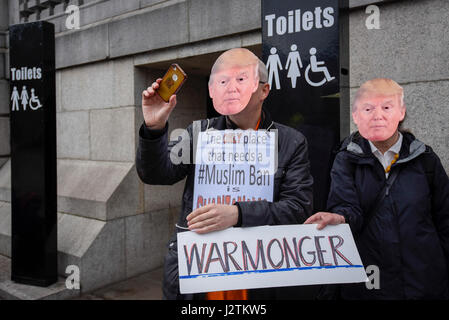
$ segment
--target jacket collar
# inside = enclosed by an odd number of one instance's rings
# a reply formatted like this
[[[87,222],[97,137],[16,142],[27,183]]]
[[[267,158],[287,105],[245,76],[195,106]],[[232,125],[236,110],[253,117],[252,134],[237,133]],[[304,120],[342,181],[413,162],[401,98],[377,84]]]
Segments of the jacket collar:
[[[412,140],[409,136],[409,138],[408,155],[407,153],[407,149],[401,148],[399,160],[398,159],[397,163],[403,163],[412,160],[420,155],[426,151],[426,145],[422,142],[414,137],[411,133],[407,134],[413,138]]]
[[[363,161],[363,159],[374,159],[368,140],[362,137],[357,130],[344,140],[339,151],[346,150],[355,157],[359,161]],[[414,135],[408,132],[402,132],[403,140],[401,148],[399,154],[399,160],[395,163],[402,163],[407,162],[417,157],[426,151],[426,145],[422,142],[420,140],[416,139]]]

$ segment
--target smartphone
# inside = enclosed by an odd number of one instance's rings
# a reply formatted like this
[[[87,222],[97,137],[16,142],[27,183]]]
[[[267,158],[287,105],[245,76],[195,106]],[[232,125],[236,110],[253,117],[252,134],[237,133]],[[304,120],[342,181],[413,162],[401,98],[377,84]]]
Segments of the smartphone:
[[[168,102],[170,97],[178,92],[184,82],[186,81],[187,77],[186,73],[180,68],[178,64],[172,64],[167,71],[162,80],[159,87],[156,91],[161,98],[166,102]]]

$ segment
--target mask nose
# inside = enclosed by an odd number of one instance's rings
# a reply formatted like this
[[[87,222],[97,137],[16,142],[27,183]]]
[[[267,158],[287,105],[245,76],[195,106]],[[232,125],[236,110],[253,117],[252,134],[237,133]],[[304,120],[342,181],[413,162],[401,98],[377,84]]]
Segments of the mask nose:
[[[381,108],[376,108],[378,107],[374,108],[374,110],[373,114],[374,120],[380,120],[384,117],[383,116]]]
[[[236,92],[238,87],[238,85],[235,79],[231,80],[230,80],[228,84],[226,90],[227,88],[227,92]]]

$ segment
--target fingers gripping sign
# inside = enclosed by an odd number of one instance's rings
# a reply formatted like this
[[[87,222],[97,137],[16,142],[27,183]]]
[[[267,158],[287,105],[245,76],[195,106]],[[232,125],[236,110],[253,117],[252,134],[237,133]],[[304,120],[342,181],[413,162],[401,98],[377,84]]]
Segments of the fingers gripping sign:
[[[305,224],[318,224],[317,229],[320,230],[324,228],[325,226],[330,225],[335,225],[343,223],[345,223],[345,218],[341,215],[333,213],[327,212],[318,212],[308,218],[304,223]]]
[[[191,212],[187,217],[187,219],[189,230],[194,231],[197,233],[202,234],[225,229],[233,226],[237,224],[238,220],[238,209],[236,205],[210,204],[199,208]]]

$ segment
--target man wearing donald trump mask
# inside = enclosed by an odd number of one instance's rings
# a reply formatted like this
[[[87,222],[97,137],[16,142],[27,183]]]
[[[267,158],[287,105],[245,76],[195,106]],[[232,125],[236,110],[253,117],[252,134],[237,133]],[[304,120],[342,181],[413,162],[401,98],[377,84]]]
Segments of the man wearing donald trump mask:
[[[362,283],[341,285],[332,297],[347,300],[362,300],[449,299],[449,179],[438,156],[431,147],[418,140],[410,131],[400,128],[406,114],[406,106],[404,102],[404,89],[394,80],[386,78],[376,78],[367,81],[360,86],[355,95],[352,111],[353,120],[358,130],[345,139],[337,153],[331,172],[331,184],[326,212],[319,212],[307,219],[306,223],[317,223],[318,230],[330,225],[345,223],[350,225],[363,264],[376,266],[380,277],[378,286],[374,289]]]
[[[195,133],[195,123],[200,131],[233,129],[250,130],[277,130],[277,140],[278,165],[274,175],[273,201],[246,201],[229,204],[212,203],[192,210],[193,204],[195,164],[191,162],[175,164],[171,161],[170,152],[180,141],[168,141],[168,119],[176,105],[177,97],[173,94],[166,103],[156,94],[162,79],[158,79],[142,93],[142,107],[144,122],[139,131],[139,143],[136,155],[136,166],[139,176],[144,183],[156,185],[161,184],[173,184],[187,177],[182,199],[182,208],[176,227],[176,232],[170,240],[165,260],[163,289],[164,299],[246,299],[275,298],[273,290],[240,290],[190,295],[180,294],[179,288],[176,233],[189,230],[202,234],[234,227],[246,227],[264,225],[298,224],[303,222],[310,216],[312,208],[312,181],[308,157],[306,140],[302,134],[291,128],[272,121],[270,115],[262,106],[270,91],[270,87],[267,81],[267,71],[265,65],[249,50],[242,48],[236,48],[223,52],[212,66],[208,88],[215,110],[222,115],[215,118],[198,121],[188,127],[187,130],[192,146]],[[191,160],[195,151],[189,148]]]

